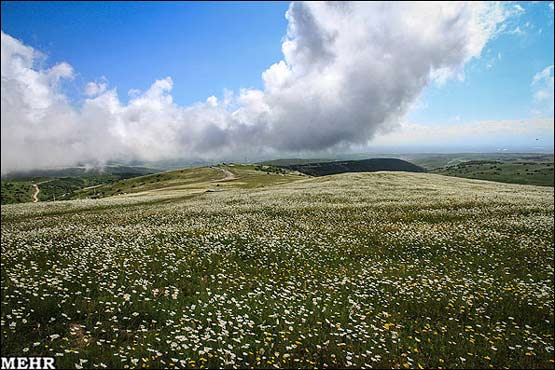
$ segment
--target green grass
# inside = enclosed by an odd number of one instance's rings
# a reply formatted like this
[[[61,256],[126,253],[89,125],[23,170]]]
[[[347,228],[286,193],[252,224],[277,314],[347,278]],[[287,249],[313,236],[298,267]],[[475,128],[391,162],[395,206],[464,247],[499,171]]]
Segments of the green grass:
[[[554,154],[532,153],[460,153],[438,154],[431,154],[422,153],[420,154],[414,154],[400,155],[401,158],[423,167],[431,171],[437,169],[451,166],[470,161],[488,161],[511,162],[554,162]]]
[[[453,176],[510,183],[550,186],[554,186],[554,162],[522,162],[518,161],[512,162],[484,161],[470,161],[455,165],[434,170],[435,173]]]
[[[426,169],[431,172],[445,175],[501,182],[523,184],[550,186],[554,185],[553,166],[554,158],[553,154],[537,153],[454,153],[444,154],[422,153],[414,154],[391,154],[387,155],[381,154],[360,154],[359,157],[378,158],[387,157],[403,159]],[[262,164],[278,166],[301,165],[319,162],[335,162],[339,160],[297,159],[279,159],[271,161],[262,162]],[[500,162],[496,168],[491,168],[487,162]],[[354,154],[351,158],[345,155],[345,158],[354,159]]]
[[[32,202],[35,189],[33,184],[38,184],[40,191],[38,195],[39,201],[46,201],[71,199],[74,192],[88,187],[117,181],[122,178],[117,175],[108,174],[104,175],[70,176],[56,178],[40,177],[36,177],[17,180],[2,180],[2,204],[9,204],[27,202]]]
[[[28,202],[32,202],[35,189],[33,184],[38,184],[40,191],[38,195],[39,201],[65,200],[73,198],[75,192],[98,185],[113,183],[120,180],[131,178],[148,173],[156,172],[158,170],[141,167],[133,167],[116,165],[113,165],[102,168],[92,169],[88,169],[80,167],[76,168],[68,168],[52,170],[39,170],[22,173],[11,173],[2,178],[2,204],[8,204]]]
[[[149,193],[165,193],[177,191],[204,191],[208,189],[251,188],[290,182],[304,177],[300,175],[291,174],[287,171],[261,171],[260,166],[250,165],[231,164],[169,171],[138,177],[96,187],[92,189],[87,189],[74,193],[73,198],[99,198],[117,195],[127,195]],[[219,182],[225,177],[223,170],[229,171],[235,175],[236,179],[232,181]]]
[[[325,176],[335,174],[355,172],[367,172],[390,171],[417,172],[427,172],[424,168],[403,160],[395,158],[371,158],[373,159],[341,161],[314,163],[304,164],[288,165],[286,168],[313,176]]]
[[[98,198],[111,196],[149,191],[163,188],[196,186],[196,185],[210,182],[211,179],[218,178],[220,171],[206,167],[202,168],[189,169],[165,172],[131,178],[100,186],[90,189],[84,189],[75,193],[73,198]]]
[[[487,182],[430,174],[376,172],[345,174],[315,178],[260,172],[252,166],[226,166],[238,179],[219,183],[211,181],[224,175],[220,169],[201,168],[198,172],[168,173],[157,181],[170,185],[167,189],[144,182],[141,192],[102,199],[19,204],[2,206],[1,309],[2,355],[56,356],[58,367],[176,367],[311,368],[315,367],[552,368],[554,331],[553,188]],[[225,191],[210,193],[199,191],[219,184]]]
[[[31,182],[25,181],[9,181],[1,180],[1,205],[8,204],[17,203],[28,202],[32,201],[35,190]]]

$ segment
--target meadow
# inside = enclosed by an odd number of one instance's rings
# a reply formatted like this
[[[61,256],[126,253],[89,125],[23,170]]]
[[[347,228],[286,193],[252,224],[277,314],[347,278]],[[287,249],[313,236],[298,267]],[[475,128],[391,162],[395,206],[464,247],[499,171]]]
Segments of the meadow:
[[[221,168],[208,168],[185,171],[180,182],[178,172],[128,180],[125,187],[102,186],[98,189],[118,196],[2,206],[2,274],[1,347],[3,355],[55,356],[59,368],[134,368],[281,367],[304,368],[350,367],[385,368],[554,368],[554,264],[553,257],[554,195],[552,187],[506,184],[421,173],[382,172],[353,173],[313,178],[305,176],[258,171],[252,166],[226,166],[237,178],[220,182]]]

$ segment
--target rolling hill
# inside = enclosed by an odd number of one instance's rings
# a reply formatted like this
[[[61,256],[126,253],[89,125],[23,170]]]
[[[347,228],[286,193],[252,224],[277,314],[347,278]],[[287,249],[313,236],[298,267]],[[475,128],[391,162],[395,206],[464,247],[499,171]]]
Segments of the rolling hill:
[[[215,166],[190,168],[163,172],[136,177],[77,191],[71,196],[75,198],[100,198],[112,196],[138,196],[148,194],[155,194],[180,192],[185,193],[196,193],[210,191],[221,191],[236,188],[253,188],[289,182],[305,178],[300,174],[296,174],[289,171],[283,171],[284,173],[267,171],[261,166],[237,164],[222,165]]]
[[[398,171],[411,172],[426,172],[424,168],[403,160],[394,158],[370,158],[372,159],[345,161],[339,161],[297,164],[277,165],[276,166],[298,171],[313,176],[323,176],[343,173],[356,172]]]
[[[449,166],[437,168],[432,171],[435,173],[451,176],[511,183],[548,186],[554,186],[554,161],[548,162],[540,160],[537,161],[507,161],[485,160],[472,160],[454,164]]]
[[[82,189],[115,182],[121,180],[158,172],[159,170],[151,168],[114,165],[110,165],[102,167],[96,168],[79,167],[28,171],[22,172],[14,172],[3,176],[1,182],[1,204],[7,204],[27,202],[31,202],[35,191],[34,184],[38,184],[40,191],[37,198],[41,201],[59,200],[72,198],[74,193]]]

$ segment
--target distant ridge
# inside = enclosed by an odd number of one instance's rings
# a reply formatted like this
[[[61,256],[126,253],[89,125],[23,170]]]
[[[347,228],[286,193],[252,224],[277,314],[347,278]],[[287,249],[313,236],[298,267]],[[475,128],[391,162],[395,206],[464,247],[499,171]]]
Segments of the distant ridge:
[[[160,172],[160,170],[151,168],[130,166],[108,165],[110,166],[94,167],[72,167],[52,169],[44,169],[25,171],[17,171],[6,174],[2,176],[2,180],[24,179],[46,177],[51,178],[58,177],[103,175],[101,174],[119,175],[123,178],[128,178]]]
[[[343,161],[323,162],[299,164],[275,165],[273,166],[295,170],[313,176],[321,176],[352,172],[365,172],[388,171],[423,172],[427,172],[424,168],[403,160],[394,158],[371,158],[373,159]]]
[[[312,159],[296,158],[290,158],[288,159],[279,159],[271,160],[260,162],[257,164],[264,165],[280,167],[284,167],[292,165],[300,165],[316,163],[330,162],[334,162],[339,159],[310,158]]]

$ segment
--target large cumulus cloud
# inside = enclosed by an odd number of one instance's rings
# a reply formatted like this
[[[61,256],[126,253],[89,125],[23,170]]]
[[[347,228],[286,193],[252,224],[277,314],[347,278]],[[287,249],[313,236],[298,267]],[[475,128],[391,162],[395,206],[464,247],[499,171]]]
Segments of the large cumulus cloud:
[[[2,133],[2,172],[56,166],[74,165],[79,162],[101,163],[108,160],[157,160],[175,158],[223,158],[253,153],[316,151],[356,144],[366,144],[378,133],[392,131],[426,85],[432,81],[441,83],[449,78],[462,76],[465,63],[479,55],[487,42],[499,32],[515,7],[497,3],[376,3],[294,2],[286,13],[288,24],[287,35],[282,45],[284,58],[262,73],[263,90],[243,89],[236,93],[226,92],[222,98],[210,97],[205,101],[186,107],[176,105],[171,96],[173,82],[170,77],[155,81],[147,91],[134,94],[127,104],[122,103],[115,89],[104,83],[89,82],[84,89],[85,100],[81,106],[72,105],[60,89],[61,81],[73,78],[74,71],[68,63],[60,63],[46,69],[40,67],[45,57],[38,51],[5,33],[1,33],[2,80],[1,111]]]

